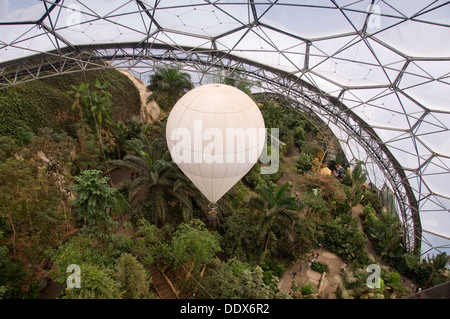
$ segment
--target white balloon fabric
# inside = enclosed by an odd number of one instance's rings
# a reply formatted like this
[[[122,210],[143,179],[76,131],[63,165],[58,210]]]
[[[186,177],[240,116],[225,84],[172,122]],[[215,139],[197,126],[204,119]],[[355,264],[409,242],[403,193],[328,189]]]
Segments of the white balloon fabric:
[[[168,118],[166,128],[166,138],[169,150],[174,161],[185,174],[213,205],[248,172],[257,161],[263,149],[266,137],[266,132],[262,115],[258,107],[250,97],[235,87],[222,84],[208,84],[196,88],[185,94],[174,106]]]

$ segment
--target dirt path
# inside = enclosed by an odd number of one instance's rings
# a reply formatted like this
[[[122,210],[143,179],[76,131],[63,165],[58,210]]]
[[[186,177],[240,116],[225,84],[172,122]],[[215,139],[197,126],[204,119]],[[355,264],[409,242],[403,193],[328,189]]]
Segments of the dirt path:
[[[279,282],[278,288],[289,293],[292,293],[291,286],[293,280],[299,284],[304,285],[308,282],[312,283],[317,291],[320,283],[321,274],[309,268],[308,261],[304,261],[303,259],[300,259],[291,265],[285,272]],[[324,278],[320,295],[329,299],[335,299],[334,291],[336,290],[341,281],[340,273],[343,263],[343,261],[337,256],[325,249],[321,248],[313,252],[320,254],[317,260],[328,265],[329,270],[329,274],[324,277]]]
[[[367,254],[373,258],[378,265],[388,268],[391,271],[397,271],[393,268],[387,263],[378,256],[374,248],[372,241],[366,235],[367,241],[366,250]],[[364,235],[361,215],[363,211],[363,206],[360,204],[352,208],[352,215],[358,222],[358,226],[360,230]],[[415,284],[409,279],[401,275],[402,280],[402,284],[403,284],[405,288],[410,289],[412,293],[415,292],[416,288]]]
[[[379,265],[388,267],[389,265],[378,256],[373,246],[372,241],[368,238],[367,242],[366,249],[367,254],[375,259],[376,263],[380,264]],[[360,203],[358,205],[352,208],[352,217],[354,217],[358,222],[358,227],[360,231],[360,232],[364,234],[363,227],[363,223],[362,219],[360,215],[361,215],[363,211],[363,207]]]
[[[278,288],[289,293],[291,290],[292,279],[303,285],[310,281],[314,285],[317,291],[322,274],[309,269],[307,258],[301,258],[294,263],[288,268],[286,270],[279,282]],[[320,254],[317,260],[328,265],[329,270],[329,274],[325,276],[320,295],[325,296],[329,299],[335,299],[334,291],[335,291],[341,281],[340,273],[343,262],[340,258],[324,248],[315,250]],[[298,192],[300,192],[300,182],[296,168],[297,159],[300,153],[299,147],[293,146],[289,152],[284,156],[283,163],[283,174],[277,182],[278,185],[288,182],[292,185],[291,194],[294,195]],[[293,272],[296,273],[294,278]]]

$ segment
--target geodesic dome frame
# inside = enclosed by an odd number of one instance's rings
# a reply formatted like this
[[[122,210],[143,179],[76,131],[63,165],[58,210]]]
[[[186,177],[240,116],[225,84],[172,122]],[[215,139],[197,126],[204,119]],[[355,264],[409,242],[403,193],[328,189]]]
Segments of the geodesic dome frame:
[[[10,7],[0,11],[0,57],[0,88],[59,74],[112,67],[127,69],[144,80],[150,71],[158,67],[177,67],[196,75],[196,81],[201,84],[210,81],[212,75],[242,72],[258,92],[278,93],[289,99],[294,107],[304,111],[313,112],[326,122],[340,141],[349,161],[362,160],[372,183],[380,189],[389,189],[395,198],[396,208],[403,223],[406,241],[410,249],[424,246],[439,250],[450,248],[445,225],[449,224],[450,191],[444,186],[450,171],[450,147],[448,129],[450,125],[450,27],[448,20],[450,5],[448,1],[337,1],[202,0],[120,1],[29,1],[29,7]],[[445,242],[432,242],[426,238],[429,234]]]

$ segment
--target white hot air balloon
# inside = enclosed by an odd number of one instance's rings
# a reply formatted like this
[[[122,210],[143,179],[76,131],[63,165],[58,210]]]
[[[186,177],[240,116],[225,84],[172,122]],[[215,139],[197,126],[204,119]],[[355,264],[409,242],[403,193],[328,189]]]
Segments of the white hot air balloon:
[[[211,203],[212,213],[215,213],[216,202],[249,171],[257,161],[263,149],[266,137],[266,132],[262,115],[258,107],[250,97],[235,87],[222,84],[208,84],[196,88],[185,94],[174,106],[168,118],[166,128],[166,138],[169,150],[174,161],[184,173]]]

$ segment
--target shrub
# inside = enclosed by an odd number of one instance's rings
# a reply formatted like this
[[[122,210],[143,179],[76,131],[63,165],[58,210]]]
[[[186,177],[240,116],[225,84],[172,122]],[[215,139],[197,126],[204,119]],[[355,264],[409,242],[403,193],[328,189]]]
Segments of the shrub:
[[[329,272],[329,270],[328,265],[319,261],[314,261],[311,266],[311,269],[319,273],[323,273],[324,272],[328,274]]]
[[[313,157],[312,155],[308,153],[303,152],[298,156],[297,160],[296,165],[297,172],[301,174],[308,172],[310,170],[311,170],[313,163]]]

